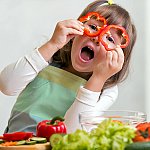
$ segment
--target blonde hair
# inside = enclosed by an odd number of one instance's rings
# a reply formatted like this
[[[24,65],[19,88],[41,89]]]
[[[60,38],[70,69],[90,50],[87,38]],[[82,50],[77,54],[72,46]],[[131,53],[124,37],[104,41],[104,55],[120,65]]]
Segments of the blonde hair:
[[[89,12],[97,12],[101,14],[107,20],[107,24],[113,24],[123,26],[126,30],[130,38],[130,42],[128,46],[127,47],[123,49],[124,55],[124,63],[122,69],[117,73],[108,79],[105,83],[103,89],[110,87],[119,83],[126,79],[127,76],[129,71],[129,64],[131,57],[132,50],[136,40],[136,29],[134,25],[131,20],[131,18],[129,14],[125,9],[120,6],[116,4],[112,4],[110,5],[109,6],[108,1],[100,0],[96,0],[88,5],[83,11],[79,17],[86,15]],[[65,67],[66,67],[71,64],[71,53],[72,41],[71,41],[67,44],[59,51],[53,56],[54,61],[58,63],[59,63]]]

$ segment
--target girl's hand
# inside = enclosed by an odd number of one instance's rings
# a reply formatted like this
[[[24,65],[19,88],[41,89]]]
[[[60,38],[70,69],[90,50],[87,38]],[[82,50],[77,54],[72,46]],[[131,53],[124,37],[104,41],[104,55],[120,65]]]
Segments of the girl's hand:
[[[80,22],[80,21],[72,19],[68,20],[66,20],[58,22],[57,24],[54,32],[51,39],[50,38],[50,42],[54,44],[58,49],[60,49],[66,44],[71,40],[69,39],[71,39],[77,35],[83,35],[84,30],[83,23]]]
[[[94,67],[93,73],[89,80],[87,82],[85,86],[85,88],[91,90],[91,91],[100,92],[103,87],[104,84],[108,78],[109,78],[121,70],[124,62],[124,54],[121,48],[119,47],[118,47],[114,50],[110,51],[106,51],[105,59],[102,60],[100,59],[98,64]]]
[[[71,19],[70,20],[66,20],[59,22],[58,22],[56,26],[53,34],[50,40],[39,48],[38,50],[44,59],[48,62],[50,61],[55,52],[56,52],[60,49],[66,44],[68,43],[70,39],[71,39],[77,35],[83,35],[84,31],[83,23],[79,22],[81,21]]]
[[[124,54],[122,49],[118,46],[117,47],[115,50],[110,51],[106,51],[106,59],[104,59],[101,63],[101,59],[100,61],[94,69],[93,72],[93,76],[97,76],[101,78],[106,81],[109,78],[121,70],[124,62]]]

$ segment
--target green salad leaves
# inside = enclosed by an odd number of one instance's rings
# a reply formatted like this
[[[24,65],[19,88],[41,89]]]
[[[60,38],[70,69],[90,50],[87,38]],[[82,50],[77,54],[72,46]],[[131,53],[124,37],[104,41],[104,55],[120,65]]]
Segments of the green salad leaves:
[[[124,150],[125,146],[131,143],[132,143],[132,139],[134,138],[135,134],[135,129],[132,127],[124,124],[117,121],[113,121],[110,119],[106,120],[103,121],[103,122],[99,124],[97,128],[94,129],[89,133],[83,130],[76,130],[76,132],[69,134],[65,135],[57,144],[52,147],[52,150]]]

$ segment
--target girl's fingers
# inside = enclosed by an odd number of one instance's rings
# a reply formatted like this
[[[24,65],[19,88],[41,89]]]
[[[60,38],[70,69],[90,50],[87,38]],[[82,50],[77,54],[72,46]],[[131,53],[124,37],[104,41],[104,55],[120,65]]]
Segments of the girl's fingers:
[[[113,55],[112,59],[112,63],[113,65],[117,65],[118,61],[118,57],[119,57],[117,52],[113,50],[114,51],[110,51],[112,52],[112,57]]]
[[[79,23],[79,24],[84,25],[81,21],[77,20]]]
[[[111,51],[107,51],[106,56],[106,58],[108,62],[112,62],[112,52]]]
[[[123,64],[124,60],[124,55],[123,50],[119,47],[121,46],[117,46],[116,50],[115,51],[117,52],[118,56],[118,62],[119,64]]]
[[[118,69],[116,70],[120,70],[122,68],[124,61],[124,54],[121,48],[119,47],[117,47],[116,50],[108,51],[107,50],[106,56],[108,64],[112,67]]]
[[[65,20],[64,22],[64,26],[68,28],[77,29],[75,30],[82,31],[83,33],[84,28],[83,23],[79,22],[81,21],[71,19],[69,20]]]
[[[71,28],[69,28],[66,30],[68,36],[69,35],[83,35],[83,31],[81,31]]]
[[[116,71],[120,71],[122,68],[124,61],[124,54],[121,48],[119,47],[115,48],[117,49],[111,51],[112,53],[112,60],[111,64],[113,68],[116,68]]]

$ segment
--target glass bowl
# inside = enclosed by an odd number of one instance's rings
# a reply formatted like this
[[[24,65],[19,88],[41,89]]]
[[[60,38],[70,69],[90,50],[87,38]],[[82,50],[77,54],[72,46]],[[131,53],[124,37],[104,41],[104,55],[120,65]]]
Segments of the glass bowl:
[[[137,111],[121,110],[110,110],[108,111],[89,111],[81,112],[79,115],[79,121],[81,125],[82,129],[88,132],[89,132],[93,129],[96,128],[99,123],[106,119],[111,118],[112,118],[112,120],[122,121],[120,122],[130,125],[134,127],[138,124],[146,121],[146,117],[147,117],[145,113]]]

